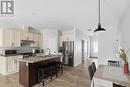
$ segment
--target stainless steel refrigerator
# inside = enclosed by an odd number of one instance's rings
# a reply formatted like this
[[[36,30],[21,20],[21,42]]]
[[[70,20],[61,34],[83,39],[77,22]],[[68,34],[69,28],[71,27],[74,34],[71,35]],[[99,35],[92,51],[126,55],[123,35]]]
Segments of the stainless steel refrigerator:
[[[73,66],[74,60],[74,42],[72,41],[65,41],[61,44],[63,44],[63,56],[64,54],[63,61],[64,65],[66,65]]]

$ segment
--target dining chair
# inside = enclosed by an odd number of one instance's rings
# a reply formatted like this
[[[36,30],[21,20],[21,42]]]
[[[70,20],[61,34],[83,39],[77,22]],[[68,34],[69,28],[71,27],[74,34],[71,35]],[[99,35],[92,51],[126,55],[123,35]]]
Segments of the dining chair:
[[[92,65],[89,65],[88,68],[90,79],[91,80],[92,80],[94,73],[92,67]]]
[[[95,62],[92,62],[92,67],[94,74],[96,71],[96,67]]]
[[[119,61],[108,60],[108,66],[120,67],[119,66]]]
[[[113,87],[124,87],[126,86],[122,86],[118,84],[114,83],[113,82]]]

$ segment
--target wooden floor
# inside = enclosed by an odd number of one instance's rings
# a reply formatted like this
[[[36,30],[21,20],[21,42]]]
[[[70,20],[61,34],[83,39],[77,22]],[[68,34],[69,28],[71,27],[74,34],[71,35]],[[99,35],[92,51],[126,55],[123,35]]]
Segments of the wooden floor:
[[[46,84],[45,87],[90,87],[90,83],[87,67],[87,62],[86,62],[84,63],[83,63],[75,67],[71,67],[65,66],[64,69],[64,74],[60,76],[57,78],[52,78],[54,79],[53,81],[48,83],[48,81],[44,84]],[[0,75],[0,87],[23,87],[23,86],[19,84],[19,77],[18,73],[15,74],[7,76]],[[34,86],[35,87],[42,87],[42,84],[36,84],[38,85]]]

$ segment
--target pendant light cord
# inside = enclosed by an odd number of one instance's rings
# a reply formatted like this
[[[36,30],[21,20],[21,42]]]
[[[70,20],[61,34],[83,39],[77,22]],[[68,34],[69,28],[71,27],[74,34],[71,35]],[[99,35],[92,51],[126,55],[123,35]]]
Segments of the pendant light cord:
[[[99,23],[100,25],[100,0],[99,1],[98,5],[99,5],[98,9],[99,11],[99,16],[98,14],[99,18]]]

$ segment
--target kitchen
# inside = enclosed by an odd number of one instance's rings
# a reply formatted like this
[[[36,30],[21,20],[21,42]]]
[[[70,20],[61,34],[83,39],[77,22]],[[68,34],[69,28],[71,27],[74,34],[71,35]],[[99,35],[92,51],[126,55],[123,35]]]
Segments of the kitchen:
[[[32,79],[23,78],[23,75],[26,76],[29,74],[33,75],[34,80],[38,78],[39,77],[34,77],[33,73],[29,73],[33,71],[26,71],[25,73],[26,68],[28,68],[30,64],[34,64],[35,66],[35,72],[38,73],[37,69],[38,69],[36,66],[40,65],[37,63],[40,63],[46,61],[62,61],[64,65],[69,66],[75,66],[74,63],[74,29],[65,31],[47,30],[42,30],[42,34],[40,30],[33,29],[27,26],[22,26],[22,28],[20,29],[8,29],[4,28],[0,29],[0,41],[1,39],[0,48],[0,73],[5,76],[8,76],[17,73],[19,73],[19,83],[26,87],[31,87],[34,85],[38,84],[40,82],[36,81],[35,83],[31,83],[31,81]],[[56,44],[52,45],[56,47],[52,47],[51,43],[50,49],[48,43],[50,43],[49,40],[52,41],[54,41],[51,37],[55,37],[53,39],[56,38],[55,40],[57,40]],[[43,46],[47,48],[45,48],[43,50]],[[54,31],[57,35],[57,36],[54,33]],[[62,50],[58,50],[58,48],[60,49]],[[59,37],[59,39],[57,38],[58,37]],[[64,55],[66,56],[61,56]],[[50,36],[49,34],[50,32]],[[51,36],[52,35],[54,36]],[[48,38],[45,38],[46,37]],[[47,42],[44,42],[45,41]],[[69,45],[70,44],[72,45]],[[49,55],[51,56],[48,56]],[[27,82],[29,83],[26,83]]]
[[[130,31],[130,0],[0,0],[0,57],[0,87],[130,87],[130,77],[129,73],[130,67],[130,53],[129,49],[130,39],[128,39]],[[122,52],[124,56],[122,58]]]

